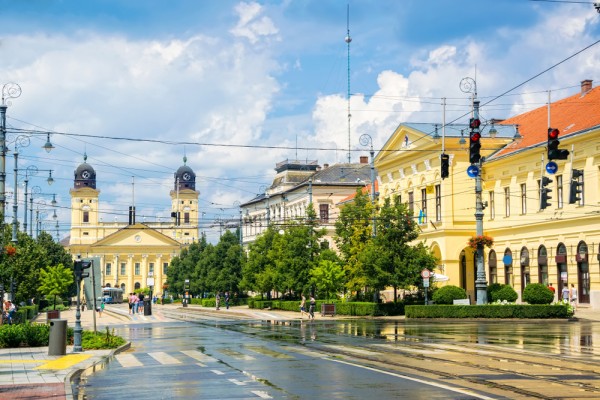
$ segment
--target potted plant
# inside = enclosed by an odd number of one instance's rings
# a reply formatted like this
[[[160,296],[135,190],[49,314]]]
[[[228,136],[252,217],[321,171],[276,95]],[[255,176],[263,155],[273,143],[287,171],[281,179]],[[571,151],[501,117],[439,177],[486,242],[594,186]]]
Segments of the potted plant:
[[[484,235],[474,235],[469,239],[468,243],[471,248],[476,249],[480,243],[482,247],[492,247],[494,243],[494,239],[490,236]]]

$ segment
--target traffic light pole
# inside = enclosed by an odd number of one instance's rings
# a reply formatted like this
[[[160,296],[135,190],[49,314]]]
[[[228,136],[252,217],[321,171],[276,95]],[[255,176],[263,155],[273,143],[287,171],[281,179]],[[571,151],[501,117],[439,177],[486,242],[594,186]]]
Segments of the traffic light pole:
[[[74,330],[74,343],[73,352],[82,352],[82,328],[80,319],[81,315],[80,308],[80,295],[81,277],[76,274],[77,298],[76,314],[76,318]]]
[[[487,285],[486,276],[483,259],[483,244],[478,240],[475,257],[477,270],[475,284],[477,296],[476,301],[478,305],[487,303]],[[482,184],[481,174],[482,168],[482,159],[480,159],[477,165],[479,170],[475,179],[476,211],[475,210],[476,228],[476,234],[478,237],[483,236],[483,217]],[[473,116],[477,121],[479,118],[479,100],[473,100],[474,113]]]

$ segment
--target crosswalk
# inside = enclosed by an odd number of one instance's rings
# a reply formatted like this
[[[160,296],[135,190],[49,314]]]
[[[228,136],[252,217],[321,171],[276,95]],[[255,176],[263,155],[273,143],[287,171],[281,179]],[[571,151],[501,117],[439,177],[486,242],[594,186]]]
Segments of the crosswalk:
[[[153,351],[116,354],[112,362],[111,369],[122,368],[133,372],[141,368],[149,368],[167,366],[174,368],[180,368],[187,373],[191,372],[190,368],[199,368],[197,373],[205,377],[212,376],[216,379],[221,379],[234,387],[245,388],[246,392],[257,398],[268,399],[274,398],[256,378],[234,369],[227,368],[228,363],[222,360],[234,360],[242,362],[251,362],[265,356],[272,359],[292,359],[304,354],[300,351],[293,355],[275,348],[258,345],[238,346],[234,350],[230,347],[216,347],[211,349],[212,356],[199,350],[161,351]]]

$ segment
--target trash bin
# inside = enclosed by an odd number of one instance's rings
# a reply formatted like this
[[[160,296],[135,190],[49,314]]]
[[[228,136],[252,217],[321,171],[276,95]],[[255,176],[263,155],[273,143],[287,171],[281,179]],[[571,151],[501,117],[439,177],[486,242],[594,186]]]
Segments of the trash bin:
[[[149,297],[145,297],[144,300],[144,314],[145,316],[152,315],[151,304],[151,300]]]
[[[49,332],[49,344],[48,355],[66,355],[67,335],[67,320],[63,319],[52,319],[49,323],[50,327]]]

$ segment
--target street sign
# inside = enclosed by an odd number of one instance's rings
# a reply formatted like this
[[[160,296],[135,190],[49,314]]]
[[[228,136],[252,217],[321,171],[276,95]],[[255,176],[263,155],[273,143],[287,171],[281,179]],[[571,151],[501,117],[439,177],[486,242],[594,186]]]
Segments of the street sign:
[[[427,278],[423,280],[423,287],[425,288],[429,287],[430,280],[428,279],[430,278]]]
[[[472,165],[467,168],[467,173],[469,177],[474,178],[478,176],[479,174],[479,168],[477,167],[478,166]]]
[[[547,173],[551,174],[555,174],[557,172],[558,168],[557,162],[551,161],[547,163],[545,168],[546,168]]]
[[[421,274],[422,278],[427,279],[429,279],[431,275],[431,272],[427,269],[423,269],[421,272]]]

